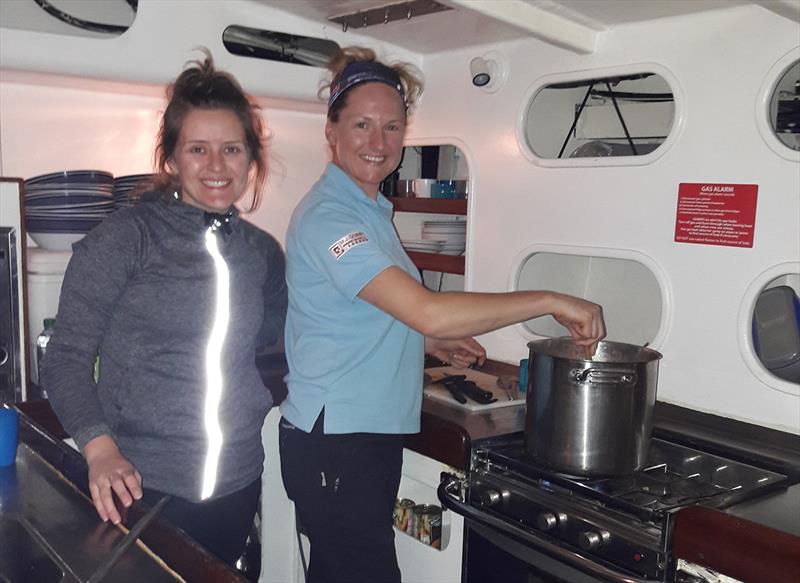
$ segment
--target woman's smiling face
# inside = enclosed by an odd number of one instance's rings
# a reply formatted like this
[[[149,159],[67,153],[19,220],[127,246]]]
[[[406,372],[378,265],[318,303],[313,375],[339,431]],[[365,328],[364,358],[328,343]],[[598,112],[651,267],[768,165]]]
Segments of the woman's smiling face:
[[[179,179],[182,200],[188,204],[212,212],[225,212],[244,195],[249,179],[249,173],[254,164],[247,149],[244,128],[236,115],[228,109],[193,109],[184,118],[175,151],[169,165],[171,170]]]
[[[327,121],[325,132],[333,153],[333,162],[348,174],[369,197],[376,198],[380,184],[398,165],[401,158],[406,126],[406,111],[402,98],[396,90],[382,82],[369,82],[351,89],[346,96],[347,101],[336,122]]]

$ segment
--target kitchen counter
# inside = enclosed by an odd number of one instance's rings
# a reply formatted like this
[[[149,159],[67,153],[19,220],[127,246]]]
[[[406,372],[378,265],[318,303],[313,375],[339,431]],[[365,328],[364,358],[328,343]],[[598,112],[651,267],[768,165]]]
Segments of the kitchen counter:
[[[16,465],[0,468],[0,538],[3,542],[0,552],[0,581],[15,583],[29,582],[32,574],[39,583],[81,583],[87,580],[104,562],[123,538],[124,531],[108,523],[100,522],[92,505],[27,443],[19,444]],[[162,566],[158,558],[133,544],[112,570],[113,576],[119,580],[165,583],[181,580],[170,570]]]
[[[432,399],[423,398],[420,433],[406,437],[405,444],[407,448],[463,471],[468,468],[470,451],[473,442],[488,438],[514,433],[524,430],[525,418],[525,406],[511,406],[472,413]],[[480,371],[499,376],[503,375],[516,378],[518,374],[518,367],[495,361],[487,361]],[[437,361],[428,361],[435,365]]]
[[[800,566],[800,483],[783,491],[718,512],[695,506],[679,512],[675,533],[676,556],[703,565],[744,581],[761,580],[773,583],[784,580],[777,569],[789,564]],[[757,459],[776,471],[800,474],[800,436],[776,431],[659,402],[656,406],[654,434],[660,437],[675,438],[688,445],[701,445],[723,455],[735,454],[742,461]],[[524,431],[525,407],[512,406],[473,413],[430,399],[423,399],[420,433],[406,437],[406,448],[462,471],[468,468],[470,451],[473,444],[484,439]],[[286,394],[283,378],[287,370],[283,355],[271,355],[260,360],[259,368],[277,406]],[[45,401],[22,406],[37,408],[36,417],[48,423],[58,435],[60,425]],[[481,370],[494,375],[517,376],[517,366],[489,361]],[[772,578],[752,579],[753,573]],[[757,554],[747,549],[759,549]],[[763,545],[764,539],[772,543]]]
[[[110,555],[129,529],[133,528],[150,508],[139,502],[123,512],[123,526],[100,522],[89,496],[86,463],[81,455],[60,440],[66,435],[46,400],[18,404],[20,419],[19,445],[16,464],[0,470],[0,554],[0,583],[51,582],[84,582]],[[226,583],[243,583],[247,581],[235,571],[209,554],[183,533],[156,516],[140,536],[140,542],[130,546],[111,569],[107,580],[160,582],[179,581]]]
[[[524,427],[524,406],[515,406],[493,409],[478,413],[473,413],[444,404],[431,399],[423,399],[421,419],[421,433],[407,436],[405,443],[407,448],[461,470],[467,467],[471,443],[477,440],[522,431]],[[284,354],[269,354],[257,357],[257,364],[263,381],[272,393],[274,405],[279,405],[286,396],[287,390],[283,379],[288,370]],[[494,361],[488,361],[481,371],[496,375],[518,376],[518,370],[515,366]],[[432,365],[441,364],[434,359],[428,359]]]

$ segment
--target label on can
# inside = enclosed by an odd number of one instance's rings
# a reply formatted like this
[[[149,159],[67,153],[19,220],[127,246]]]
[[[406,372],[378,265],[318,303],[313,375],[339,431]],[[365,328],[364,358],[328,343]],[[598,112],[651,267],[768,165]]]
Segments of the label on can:
[[[422,542],[435,548],[440,548],[441,543],[442,510],[440,506],[433,505],[418,505],[414,507],[415,522],[413,535]]]
[[[402,498],[404,499],[396,499],[393,517],[394,519],[394,526],[404,532],[408,532],[409,524],[412,522],[413,510],[415,503],[412,499]]]

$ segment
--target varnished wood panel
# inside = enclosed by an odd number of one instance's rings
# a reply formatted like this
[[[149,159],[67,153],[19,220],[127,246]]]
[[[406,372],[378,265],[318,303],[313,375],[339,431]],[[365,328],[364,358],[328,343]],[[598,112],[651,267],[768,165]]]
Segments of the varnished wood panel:
[[[676,557],[704,566],[736,579],[750,583],[797,583],[800,579],[800,538],[792,535],[708,508],[694,506],[680,510],[677,515],[673,538],[673,550]]]

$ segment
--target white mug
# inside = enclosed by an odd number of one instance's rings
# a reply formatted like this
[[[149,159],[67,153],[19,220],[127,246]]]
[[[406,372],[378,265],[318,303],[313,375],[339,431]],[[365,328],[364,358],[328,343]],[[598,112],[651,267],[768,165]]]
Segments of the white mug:
[[[431,198],[431,185],[437,182],[435,179],[414,179],[413,184],[415,194],[417,198]]]

